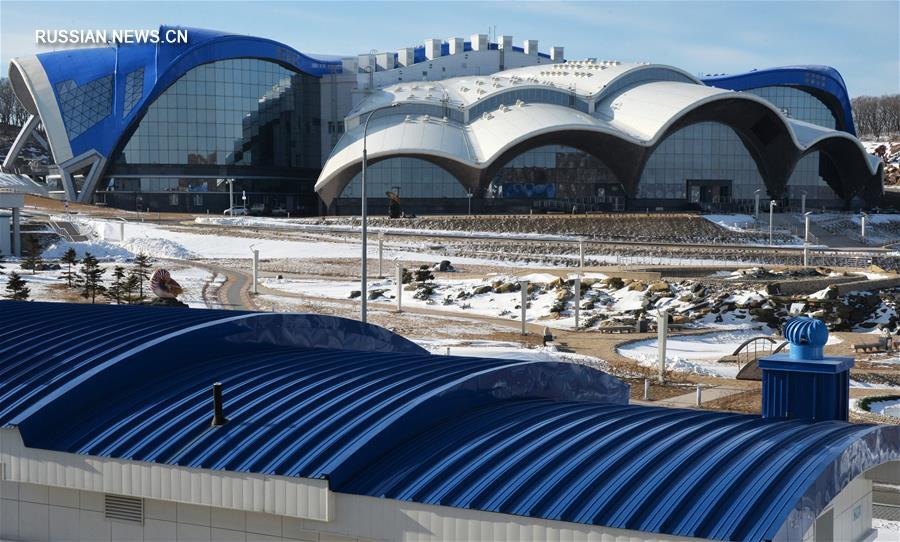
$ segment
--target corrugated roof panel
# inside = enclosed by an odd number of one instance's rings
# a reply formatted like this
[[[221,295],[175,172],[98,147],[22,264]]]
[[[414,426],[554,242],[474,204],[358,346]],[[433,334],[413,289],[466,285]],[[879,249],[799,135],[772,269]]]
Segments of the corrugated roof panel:
[[[334,491],[501,513],[668,534],[727,540],[754,540],[803,536],[810,522],[847,483],[867,469],[887,461],[900,461],[900,426],[872,426],[833,422],[780,421],[736,414],[627,405],[628,386],[608,375],[578,364],[430,355],[385,330],[341,319],[312,316],[4,302],[0,310],[0,412],[17,423],[26,446],[83,454],[213,469],[306,477],[326,477]],[[212,428],[212,383],[222,382],[226,425]],[[357,350],[334,349],[344,342]]]

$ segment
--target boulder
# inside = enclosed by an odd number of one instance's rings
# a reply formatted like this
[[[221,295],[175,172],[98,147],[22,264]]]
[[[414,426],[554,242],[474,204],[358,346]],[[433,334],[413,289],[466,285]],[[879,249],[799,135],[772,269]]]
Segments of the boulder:
[[[369,291],[367,296],[369,300],[373,300],[377,299],[383,295],[387,290],[385,289],[374,289]]]
[[[433,266],[433,270],[440,272],[450,272],[455,271],[454,267],[450,264],[452,263],[448,260],[443,260]]]
[[[625,281],[620,277],[610,277],[602,280],[604,284],[612,290],[620,290],[625,287]]]
[[[666,281],[663,280],[652,283],[649,287],[650,292],[666,292],[670,291],[671,285]]]

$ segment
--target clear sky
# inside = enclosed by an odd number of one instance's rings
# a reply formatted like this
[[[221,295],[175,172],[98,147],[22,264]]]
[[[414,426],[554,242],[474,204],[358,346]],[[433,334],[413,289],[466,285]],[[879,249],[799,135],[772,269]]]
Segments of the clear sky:
[[[518,46],[525,39],[538,39],[542,52],[554,45],[564,45],[567,59],[592,58],[672,64],[694,73],[733,73],[761,67],[797,64],[828,64],[842,72],[851,95],[900,93],[900,4],[899,0],[812,2],[791,1],[649,2],[442,2],[325,2],[273,1],[263,2],[189,1],[173,2],[53,2],[0,0],[0,59],[5,67],[11,58],[48,49],[35,45],[35,29],[150,29],[162,24],[204,27],[268,37],[305,52],[350,55],[371,51],[392,51],[402,47],[420,44],[426,39],[486,33],[495,25],[497,34],[510,34]]]

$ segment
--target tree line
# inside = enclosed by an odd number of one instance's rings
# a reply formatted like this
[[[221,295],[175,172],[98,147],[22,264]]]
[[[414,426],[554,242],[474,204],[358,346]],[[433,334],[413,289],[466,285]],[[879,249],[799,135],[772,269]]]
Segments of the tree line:
[[[20,104],[14,94],[11,82],[8,77],[0,77],[0,124],[4,124],[18,127],[23,125],[27,119],[29,115],[28,111]]]
[[[133,266],[126,270],[125,266],[118,265],[113,268],[110,281],[105,283],[103,278],[108,269],[101,267],[97,258],[87,252],[80,260],[74,248],[69,248],[58,261],[65,266],[62,276],[68,288],[77,290],[81,296],[92,303],[96,302],[98,298],[105,298],[117,304],[133,304],[143,302],[146,298],[145,292],[149,292],[149,281],[152,262],[149,256],[142,253],[135,256]],[[27,281],[18,272],[12,271],[8,277],[4,297],[11,300],[26,301],[30,298],[30,289]],[[23,267],[31,270],[31,274],[36,274],[44,265],[39,253],[33,249],[26,258]]]
[[[900,135],[900,94],[878,96],[860,96],[852,99],[851,103],[857,134],[863,138],[879,138],[883,136]]]

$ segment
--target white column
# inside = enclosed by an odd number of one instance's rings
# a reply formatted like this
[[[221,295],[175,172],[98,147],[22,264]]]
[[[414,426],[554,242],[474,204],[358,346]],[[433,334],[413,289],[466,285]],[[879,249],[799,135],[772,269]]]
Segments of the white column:
[[[259,256],[259,249],[252,249],[253,257],[252,280],[252,288],[251,293],[254,295],[258,295],[258,278]]]
[[[860,217],[861,231],[861,238],[863,243],[865,244],[866,240],[866,225],[867,215],[863,212]]]
[[[806,212],[806,202],[807,194],[804,190],[801,195],[801,214],[805,214]]]
[[[650,399],[650,379],[649,379],[644,378],[644,385],[643,400],[645,400],[646,401]]]
[[[396,302],[397,312],[402,312],[402,300],[403,282],[403,278],[405,274],[405,268],[398,265],[397,269],[396,286]]]
[[[528,292],[529,281],[525,280],[519,281],[521,292],[521,335],[527,335],[526,324]]]
[[[804,213],[805,223],[804,243],[808,243],[809,242],[810,220],[810,214],[808,213]]]
[[[574,307],[574,326],[576,330],[579,328],[580,308],[580,301],[581,279],[580,275],[574,278],[575,309]]]
[[[666,344],[668,329],[668,309],[661,309],[658,313],[658,381],[663,384],[665,377],[666,349]]]
[[[13,234],[12,245],[12,251],[14,256],[21,257],[21,242],[20,219],[20,209],[16,207],[12,207],[12,230]]]
[[[803,265],[804,267],[808,267],[808,255],[809,247],[808,243],[804,243],[803,254]]]
[[[699,407],[702,405],[702,387],[699,383],[696,388],[696,406]]]
[[[379,231],[378,238],[378,278],[380,279],[384,277],[383,272],[383,249],[384,233]]]
[[[579,264],[580,272],[584,274],[584,242],[583,240],[579,240]]]

